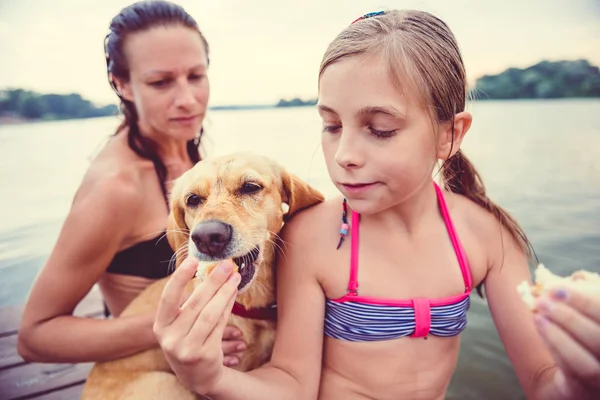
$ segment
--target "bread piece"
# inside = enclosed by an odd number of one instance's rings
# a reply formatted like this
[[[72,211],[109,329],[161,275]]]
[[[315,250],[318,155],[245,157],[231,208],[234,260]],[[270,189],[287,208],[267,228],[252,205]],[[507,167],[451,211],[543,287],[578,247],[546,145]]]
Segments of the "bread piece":
[[[196,276],[202,279],[205,279],[212,271],[222,260],[219,260],[215,261],[199,261],[197,269]],[[237,264],[234,263],[234,272],[237,272],[239,268],[238,268]],[[227,259],[233,263],[233,261],[231,258]]]
[[[537,311],[535,304],[537,298],[543,295],[549,294],[551,290],[558,287],[562,287],[582,293],[589,296],[600,298],[600,274],[584,270],[579,270],[574,272],[570,275],[565,277],[558,276],[546,268],[543,264],[539,264],[534,272],[534,284],[530,285],[527,281],[523,281],[517,286],[517,290],[523,300],[531,310]]]

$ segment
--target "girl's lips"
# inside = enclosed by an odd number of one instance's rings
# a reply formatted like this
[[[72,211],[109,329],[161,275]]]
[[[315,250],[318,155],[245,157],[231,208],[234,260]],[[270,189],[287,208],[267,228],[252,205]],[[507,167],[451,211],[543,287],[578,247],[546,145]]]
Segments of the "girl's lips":
[[[344,189],[346,192],[354,194],[363,193],[374,187],[377,183],[378,182],[374,182],[370,183],[351,184],[347,183],[341,183],[341,185]]]

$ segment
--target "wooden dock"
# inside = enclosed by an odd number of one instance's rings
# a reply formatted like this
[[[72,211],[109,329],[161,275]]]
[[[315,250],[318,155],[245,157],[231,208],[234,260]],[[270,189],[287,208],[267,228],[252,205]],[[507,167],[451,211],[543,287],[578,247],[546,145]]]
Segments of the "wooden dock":
[[[22,306],[0,309],[0,400],[23,400],[27,399],[44,400],[64,400],[79,399],[84,383],[92,365],[91,363],[75,364],[54,364],[32,363],[25,362],[17,353],[16,346],[18,329],[22,312]],[[104,318],[102,300],[98,287],[94,288],[82,301],[75,310],[75,315],[84,317],[97,318]]]

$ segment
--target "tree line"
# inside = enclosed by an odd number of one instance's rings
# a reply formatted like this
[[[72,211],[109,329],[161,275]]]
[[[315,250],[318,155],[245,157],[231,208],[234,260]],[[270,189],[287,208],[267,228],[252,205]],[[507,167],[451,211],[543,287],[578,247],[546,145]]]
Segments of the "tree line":
[[[473,92],[473,97],[480,100],[493,99],[539,99],[562,98],[579,98],[600,97],[600,71],[598,67],[593,65],[587,60],[576,60],[574,61],[543,61],[529,67],[521,69],[515,68],[510,68],[497,75],[486,75],[477,79]]]
[[[69,94],[40,94],[35,92],[22,89],[9,89],[7,90],[0,90],[0,117],[5,117],[19,119],[34,120],[45,119],[43,120],[63,119],[88,118],[115,115],[119,112],[117,105],[96,106],[91,102],[81,97],[81,95],[75,93]]]
[[[471,93],[473,100],[510,99],[540,99],[563,98],[581,98],[600,97],[600,71],[598,67],[593,65],[587,60],[577,60],[573,61],[543,61],[523,69],[515,68],[509,68],[501,73],[494,75],[485,75],[477,79]],[[294,98],[290,100],[282,99],[277,103],[275,107],[294,107],[316,105],[317,99],[303,100],[299,98]]]
[[[495,75],[486,75],[477,79],[471,94],[475,100],[504,99],[526,99],[579,98],[600,97],[600,69],[586,60],[577,60],[573,61],[543,61],[523,69],[509,68],[503,72]],[[0,120],[4,117],[16,119],[35,120],[43,119],[47,120],[100,117],[119,114],[117,105],[97,106],[75,93],[69,94],[41,94],[21,89],[0,90]],[[287,107],[314,106],[318,99],[303,100],[299,98],[281,99],[270,107]],[[251,108],[264,108],[268,106],[258,106],[220,107],[224,109]]]

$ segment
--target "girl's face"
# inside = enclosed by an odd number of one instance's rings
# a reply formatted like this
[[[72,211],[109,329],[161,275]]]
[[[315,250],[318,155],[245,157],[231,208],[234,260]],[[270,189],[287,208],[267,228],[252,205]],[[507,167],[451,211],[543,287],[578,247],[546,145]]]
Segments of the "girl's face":
[[[193,139],[199,132],[206,112],[209,95],[209,83],[206,75],[208,63],[206,51],[198,32],[193,29],[178,25],[156,27],[149,30],[131,34],[125,39],[124,50],[130,71],[130,81],[120,83],[120,91],[126,99],[134,102],[139,118],[139,126],[143,132],[150,135],[157,140],[175,140],[187,141]]]
[[[323,121],[322,146],[327,167],[332,181],[347,199],[353,209],[360,213],[375,213],[402,203],[423,186],[431,182],[433,169],[437,161],[440,149],[438,127],[434,126],[427,110],[399,92],[391,80],[384,60],[378,56],[364,57],[350,57],[329,65],[320,78],[318,109]]]

